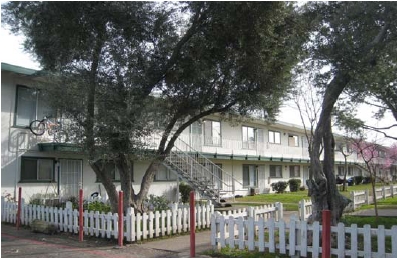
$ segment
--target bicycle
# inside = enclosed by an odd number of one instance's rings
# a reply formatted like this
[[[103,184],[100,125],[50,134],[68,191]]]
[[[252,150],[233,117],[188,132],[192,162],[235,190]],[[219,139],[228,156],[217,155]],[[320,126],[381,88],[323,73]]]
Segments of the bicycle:
[[[54,136],[54,140],[58,142],[58,140],[62,140],[66,135],[64,131],[63,133],[61,121],[60,123],[59,121],[54,122],[49,119],[45,117],[41,120],[34,120],[30,123],[29,128],[32,133],[37,136],[41,136],[45,133],[46,129],[49,136],[55,135]]]

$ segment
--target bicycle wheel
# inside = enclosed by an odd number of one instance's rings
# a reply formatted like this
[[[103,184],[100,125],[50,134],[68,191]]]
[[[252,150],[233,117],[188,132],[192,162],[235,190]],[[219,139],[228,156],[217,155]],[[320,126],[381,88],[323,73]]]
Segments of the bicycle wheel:
[[[40,136],[44,134],[45,130],[45,123],[42,121],[39,120],[35,120],[31,122],[29,128],[32,133],[38,136]]]

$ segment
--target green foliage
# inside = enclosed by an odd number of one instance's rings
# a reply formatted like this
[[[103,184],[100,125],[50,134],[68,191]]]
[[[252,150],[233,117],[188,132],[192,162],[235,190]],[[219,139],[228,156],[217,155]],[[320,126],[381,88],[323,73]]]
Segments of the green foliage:
[[[170,202],[166,197],[162,196],[156,196],[152,194],[151,194],[147,200],[147,202],[149,206],[150,209],[154,211],[160,211],[169,209],[168,204],[169,206]]]
[[[165,158],[172,148],[177,135],[195,121],[209,115],[233,113],[244,115],[255,110],[265,110],[272,118],[277,112],[281,101],[290,87],[291,69],[297,62],[306,33],[302,29],[298,13],[289,2],[212,2],[156,3],[147,1],[135,2],[116,2],[9,2],[2,6],[2,21],[15,32],[24,32],[26,50],[35,54],[43,67],[54,77],[46,99],[50,105],[63,113],[70,123],[68,135],[86,150],[90,160],[98,160],[106,154],[109,159],[114,159],[121,175],[122,186],[128,189],[132,187],[131,180],[126,179],[131,167],[123,158],[134,156],[140,158],[148,146],[139,141],[158,127],[164,130],[155,161]],[[142,182],[141,192],[132,197],[134,201],[143,202],[152,180]],[[116,195],[110,179],[103,182],[114,205]],[[95,167],[98,177],[106,179],[107,172]],[[153,172],[150,166],[143,179],[151,178]]]
[[[301,180],[299,179],[291,179],[288,181],[289,187],[291,192],[297,192],[301,184]]]
[[[29,204],[34,205],[43,205],[44,203],[42,199],[38,198],[33,198],[35,199],[31,199],[29,202]]]
[[[305,191],[306,189],[306,187],[304,186],[300,186],[299,189],[301,191]]]
[[[364,178],[363,176],[355,176],[354,179],[355,185],[358,185],[362,183]]]
[[[214,251],[215,250],[207,251],[203,254],[213,257],[224,258],[286,258],[291,256],[275,253],[266,253],[255,251],[248,251],[247,249],[243,250],[240,250],[236,248],[223,247],[220,250]]]
[[[90,211],[99,211],[101,213],[106,213],[111,212],[111,206],[105,203],[104,203],[97,201],[93,201],[95,202],[91,202],[86,205],[83,205],[87,207],[84,207],[84,210],[88,209],[86,210]]]
[[[192,187],[189,185],[183,182],[182,181],[179,185],[179,191],[181,195],[181,200],[183,203],[187,203],[189,202],[190,192],[192,191]]]
[[[284,193],[284,192],[288,185],[288,182],[283,181],[279,181],[271,184],[272,190],[276,192],[277,193]]]

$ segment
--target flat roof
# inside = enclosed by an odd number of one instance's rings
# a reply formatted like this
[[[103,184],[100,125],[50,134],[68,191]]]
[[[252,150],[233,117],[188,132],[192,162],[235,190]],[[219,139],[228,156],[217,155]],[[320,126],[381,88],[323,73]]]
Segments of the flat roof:
[[[27,68],[2,62],[1,65],[1,70],[3,71],[7,71],[24,75],[33,75],[40,71],[37,70],[28,68]]]

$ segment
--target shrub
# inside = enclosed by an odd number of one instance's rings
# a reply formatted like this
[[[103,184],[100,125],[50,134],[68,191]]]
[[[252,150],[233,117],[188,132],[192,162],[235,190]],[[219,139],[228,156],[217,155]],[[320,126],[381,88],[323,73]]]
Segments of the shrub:
[[[104,212],[105,213],[111,212],[111,208],[108,204],[97,201],[93,201],[95,202],[88,203],[87,207],[88,211],[99,211],[100,213]]]
[[[299,190],[301,191],[305,191],[306,190],[305,186],[300,186]]]
[[[300,186],[301,182],[301,180],[299,179],[290,179],[288,182],[290,189],[291,192],[297,192]]]
[[[189,201],[189,197],[191,190],[192,192],[192,187],[189,185],[183,182],[181,183],[180,183],[179,187],[179,191],[181,195],[181,201],[184,203],[188,203]]]
[[[362,182],[364,184],[368,184],[372,182],[372,180],[370,176],[366,177],[365,176]]]
[[[152,194],[151,194],[147,200],[146,200],[149,206],[150,210],[157,211],[167,210],[170,202],[166,197],[162,196],[156,196]]]
[[[362,183],[364,178],[363,176],[355,176],[354,179],[355,185],[358,185]]]
[[[287,187],[288,186],[288,182],[283,181],[279,181],[275,183],[273,183],[271,184],[272,190],[276,192],[277,193],[283,193]]]

